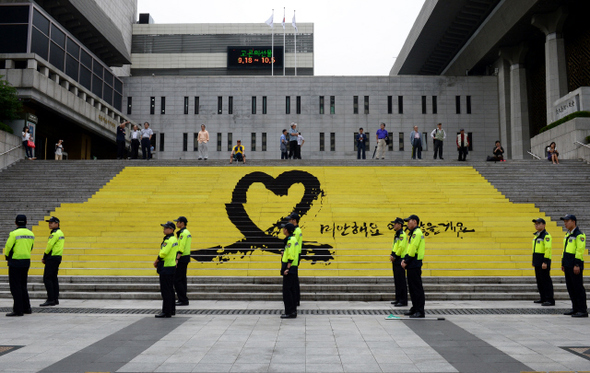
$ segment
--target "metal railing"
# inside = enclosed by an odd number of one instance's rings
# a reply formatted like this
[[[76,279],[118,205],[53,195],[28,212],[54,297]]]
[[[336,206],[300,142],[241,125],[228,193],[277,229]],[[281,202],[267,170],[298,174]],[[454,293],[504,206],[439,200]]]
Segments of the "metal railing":
[[[582,143],[578,141],[575,141],[574,144],[577,144],[585,147],[590,149],[590,145]]]
[[[14,147],[10,149],[9,150],[2,153],[0,153],[0,156],[2,156],[9,153],[10,152],[14,150],[22,147],[22,144],[19,145]]]
[[[534,158],[538,160],[541,160],[541,158],[535,154],[530,151],[528,151],[526,152]]]

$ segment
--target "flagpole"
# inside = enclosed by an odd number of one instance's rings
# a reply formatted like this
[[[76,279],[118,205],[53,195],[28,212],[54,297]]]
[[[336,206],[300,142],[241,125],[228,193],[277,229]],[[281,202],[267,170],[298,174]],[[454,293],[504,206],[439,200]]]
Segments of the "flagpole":
[[[283,76],[285,76],[285,66],[287,65],[285,62],[285,51],[286,47],[285,42],[285,7],[283,7]]]
[[[271,32],[271,76],[274,76],[274,27],[271,27],[272,31]],[[274,8],[272,11],[273,17],[273,22],[274,20]]]
[[[295,28],[294,40],[295,52],[295,71],[294,75],[297,76],[297,55],[296,57],[297,51],[296,36],[298,31],[296,27]],[[295,9],[294,11],[294,21],[295,19]]]

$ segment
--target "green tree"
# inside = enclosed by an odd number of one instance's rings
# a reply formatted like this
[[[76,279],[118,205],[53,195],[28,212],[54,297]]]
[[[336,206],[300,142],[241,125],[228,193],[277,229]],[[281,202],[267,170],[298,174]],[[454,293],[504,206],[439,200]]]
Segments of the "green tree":
[[[13,87],[5,80],[3,76],[0,76],[0,120],[8,120],[17,119],[21,117],[22,109],[22,104],[17,94],[17,90]]]

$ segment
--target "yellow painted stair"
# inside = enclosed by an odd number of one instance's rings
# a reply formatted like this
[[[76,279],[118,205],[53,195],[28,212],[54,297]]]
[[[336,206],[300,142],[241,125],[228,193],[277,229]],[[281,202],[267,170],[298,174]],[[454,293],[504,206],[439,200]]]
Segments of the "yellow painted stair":
[[[557,225],[531,204],[513,204],[471,167],[238,167],[127,167],[85,203],[66,203],[50,214],[60,218],[66,238],[66,247],[60,275],[123,276],[156,275],[153,265],[163,236],[160,224],[183,215],[187,217],[193,240],[193,260],[188,270],[190,276],[276,276],[280,267],[278,251],[283,238],[277,226],[292,211],[300,212],[304,241],[304,257],[300,271],[301,276],[391,276],[391,265],[388,259],[394,232],[390,223],[395,217],[419,216],[426,239],[426,253],[423,270],[424,276],[532,276],[531,258],[532,218],[543,217],[548,221],[547,228],[554,238],[554,261],[559,262],[563,233]],[[36,236],[31,274],[42,274],[41,256],[49,233],[46,223],[42,222],[32,228]],[[0,274],[6,274],[6,264],[2,264]],[[558,274],[559,266],[554,265],[554,275]]]

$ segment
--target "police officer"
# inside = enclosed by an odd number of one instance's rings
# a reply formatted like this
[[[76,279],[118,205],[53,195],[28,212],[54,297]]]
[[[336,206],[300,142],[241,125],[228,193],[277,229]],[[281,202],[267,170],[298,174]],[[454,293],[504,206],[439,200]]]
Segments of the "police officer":
[[[565,236],[564,241],[564,249],[562,255],[562,264],[561,268],[565,275],[566,285],[572,304],[572,310],[563,314],[575,317],[588,317],[586,298],[586,292],[583,283],[583,275],[584,263],[583,258],[586,242],[586,236],[577,226],[577,220],[574,215],[568,214],[560,219],[564,221],[565,226],[568,231]]]
[[[424,236],[419,226],[419,217],[415,215],[411,215],[407,218],[403,220],[407,222],[408,234],[408,242],[407,251],[401,264],[402,268],[406,269],[409,291],[412,303],[411,309],[403,314],[412,318],[425,318],[425,312],[424,308],[425,304],[425,297],[422,283],[421,274],[422,261],[424,256],[425,248]]]
[[[546,224],[545,219],[539,218],[531,220],[535,225],[536,233],[535,231],[532,246],[532,250],[533,254],[532,259],[532,264],[535,270],[535,274],[538,290],[540,294],[540,299],[533,302],[536,303],[540,303],[544,306],[555,306],[554,295],[554,290],[550,274],[552,249],[552,236],[545,230]]]
[[[281,260],[281,275],[283,278],[283,300],[285,309],[285,313],[281,315],[281,319],[292,318],[297,318],[296,287],[296,280],[298,272],[298,241],[294,235],[295,227],[292,223],[288,223],[283,226],[283,234],[288,237]]]
[[[6,314],[7,317],[20,316],[32,313],[27,286],[28,273],[30,266],[30,259],[34,241],[34,236],[33,232],[26,228],[27,220],[26,215],[17,215],[15,221],[17,228],[10,233],[3,252],[8,262],[9,284],[11,293],[13,297],[13,312]]]
[[[402,268],[401,263],[407,252],[407,236],[403,228],[404,220],[398,217],[392,222],[394,225],[395,234],[392,246],[392,251],[390,255],[390,261],[392,261],[395,290],[395,301],[390,302],[396,307],[402,307],[407,306],[407,293],[406,274],[404,268]]]
[[[58,276],[59,266],[62,260],[62,257],[65,239],[64,235],[60,228],[60,220],[56,217],[50,217],[50,219],[46,220],[51,231],[42,261],[45,265],[43,277],[43,281],[47,292],[47,300],[39,306],[54,306],[59,304],[59,289]]]
[[[158,314],[154,316],[157,318],[168,318],[175,314],[174,287],[174,277],[176,265],[177,249],[178,244],[177,239],[174,235],[174,232],[176,228],[173,222],[168,221],[167,223],[161,224],[165,236],[161,244],[159,254],[154,264],[160,279],[160,288],[163,301],[162,311]]]
[[[177,264],[174,279],[174,286],[178,299],[176,303],[177,306],[185,306],[189,305],[189,300],[187,296],[187,267],[190,262],[190,258],[192,237],[190,232],[186,228],[187,223],[187,218],[181,215],[178,219],[174,220],[177,224],[178,229],[177,234],[178,245]]]
[[[298,253],[298,268],[300,265],[301,260],[302,244],[302,233],[301,229],[298,224],[301,216],[294,212],[288,218],[289,222],[295,226],[295,230],[293,233],[294,237],[296,238],[298,243],[297,247]],[[297,306],[300,306],[300,299],[301,295],[300,288],[300,282],[298,274],[297,275],[295,287],[296,289],[296,300]]]

